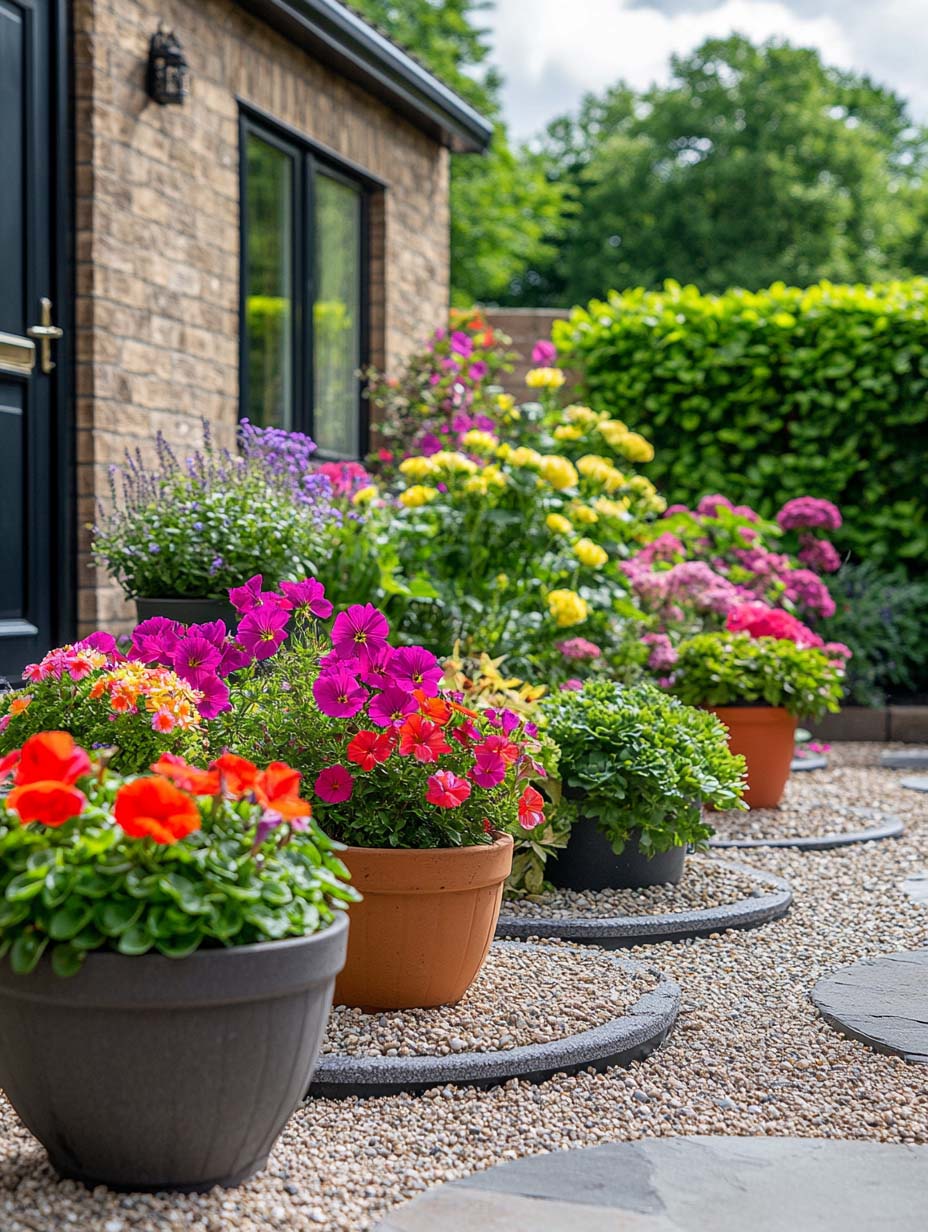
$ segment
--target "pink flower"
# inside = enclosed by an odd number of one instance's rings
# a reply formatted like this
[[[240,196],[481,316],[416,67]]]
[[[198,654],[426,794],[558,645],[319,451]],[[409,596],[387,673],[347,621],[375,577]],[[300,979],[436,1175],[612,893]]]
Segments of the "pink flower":
[[[231,709],[229,688],[217,675],[204,677],[195,687],[202,696],[196,705],[201,716],[206,719],[212,719],[221,713]]]
[[[454,808],[458,807],[467,800],[471,793],[471,788],[468,782],[451,771],[445,770],[439,770],[428,778],[428,785],[426,795],[427,802],[441,808]]]
[[[160,709],[152,715],[151,722],[152,729],[157,732],[163,734],[171,733],[175,726],[175,722],[174,718],[168,710]]]
[[[170,663],[172,658],[174,649],[185,632],[183,625],[164,617],[154,617],[138,623],[133,632],[130,655],[133,659],[147,663],[157,662]]]
[[[262,602],[262,590],[263,576],[259,574],[252,577],[241,586],[230,588],[228,592],[230,603],[239,613],[247,613],[260,606]]]
[[[216,675],[221,661],[221,653],[212,642],[197,634],[187,634],[177,642],[171,660],[171,664],[175,672],[184,680],[198,688],[203,680]]]
[[[391,664],[394,653],[394,649],[388,644],[372,655],[365,655],[362,660],[358,660],[358,670],[364,683],[373,688],[384,689],[393,683],[391,671]]]
[[[320,619],[329,619],[333,610],[333,604],[325,598],[325,591],[323,585],[315,579],[309,578],[297,583],[285,581],[280,584],[282,593],[290,603],[294,611],[304,615],[309,614]]]
[[[551,341],[544,339],[538,339],[534,345],[532,350],[531,357],[532,362],[534,366],[548,367],[553,366],[557,357],[557,353],[556,348]]]
[[[816,538],[810,535],[802,535],[801,540],[801,547],[797,558],[811,569],[819,573],[831,573],[837,571],[841,565],[841,558],[838,552],[830,541]]]
[[[340,658],[356,657],[363,653],[374,655],[385,646],[390,627],[383,613],[371,604],[354,604],[336,617],[332,631],[332,642],[335,653]]]
[[[468,334],[461,331],[454,331],[451,336],[451,348],[452,352],[465,358],[469,357],[472,353],[473,349],[473,340]]]
[[[565,658],[572,660],[592,660],[601,657],[602,651],[597,645],[581,637],[575,637],[555,644],[556,647]]]
[[[466,719],[450,731],[451,737],[466,747],[468,745],[476,742],[481,739],[481,733],[473,724],[470,719]]]
[[[747,631],[752,638],[768,637],[794,642],[799,648],[819,647],[823,646],[822,639],[795,617],[781,609],[772,609],[761,603],[744,603],[732,609],[726,618],[726,628],[733,632]]]
[[[706,495],[698,503],[696,510],[697,514],[701,516],[715,517],[719,508],[733,509],[732,502],[720,494]]]
[[[404,719],[418,710],[418,703],[412,695],[400,686],[390,685],[373,698],[368,708],[368,715],[372,723],[378,726],[386,727]]]
[[[836,609],[835,601],[818,575],[807,569],[795,569],[786,574],[783,579],[786,585],[786,597],[794,604],[822,617],[827,618],[833,615]]]
[[[443,672],[435,656],[419,645],[395,649],[390,664],[390,672],[395,683],[410,692],[419,689],[428,696],[437,696]]]
[[[651,647],[647,666],[654,671],[666,671],[672,669],[677,662],[678,656],[666,633],[655,632],[646,634],[641,639],[643,644]]]
[[[329,717],[338,718],[346,718],[357,714],[367,702],[368,694],[350,671],[337,667],[325,671],[318,676],[312,687],[314,699],[321,712]]]
[[[96,631],[74,645],[75,650],[86,649],[96,650],[116,660],[122,659],[114,636],[104,631]]]
[[[488,365],[482,360],[472,364],[468,370],[468,374],[471,379],[476,382],[480,381],[488,374]]]
[[[562,683],[559,687],[561,691],[580,691],[583,687],[583,681],[577,678],[569,678]]]
[[[837,530],[842,524],[841,514],[835,505],[826,500],[808,496],[795,498],[785,503],[776,516],[778,523],[783,530],[814,528]]]
[[[354,781],[349,771],[339,763],[322,769],[314,781],[314,792],[324,801],[331,804],[347,801],[352,795]]]
[[[524,789],[518,804],[518,818],[520,826],[527,830],[534,829],[545,821],[543,808],[544,800],[540,793],[529,784]]]
[[[500,784],[505,779],[507,764],[499,752],[484,745],[474,749],[475,765],[469,772],[469,777],[482,788],[490,789]]]
[[[289,619],[289,613],[276,606],[265,604],[251,610],[242,619],[238,627],[237,636],[242,647],[256,659],[260,661],[271,657],[287,637],[286,627]]]

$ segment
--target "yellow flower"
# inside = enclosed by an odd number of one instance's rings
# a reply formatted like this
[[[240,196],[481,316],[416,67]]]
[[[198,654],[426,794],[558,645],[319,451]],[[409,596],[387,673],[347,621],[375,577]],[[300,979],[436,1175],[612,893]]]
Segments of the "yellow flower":
[[[498,409],[505,414],[512,411],[515,406],[515,399],[511,394],[501,393],[496,396],[496,401]]]
[[[352,498],[352,504],[357,505],[362,505],[367,504],[374,500],[379,494],[378,488],[374,485],[368,485],[356,491]]]
[[[425,456],[410,456],[401,462],[399,468],[400,473],[418,480],[434,474],[437,468],[432,458]]]
[[[431,461],[435,467],[435,472],[442,471],[453,473],[461,473],[472,474],[476,472],[478,468],[476,463],[458,451],[440,451],[431,456]]]
[[[563,413],[566,420],[571,423],[589,427],[597,423],[601,416],[585,405],[575,404],[566,407]]]
[[[595,524],[598,520],[598,515],[592,508],[579,502],[573,502],[570,507],[569,511],[572,518],[579,522],[587,524]]]
[[[630,434],[627,425],[620,421],[611,419],[607,419],[597,425],[597,430],[610,446],[614,448],[619,448],[619,440]]]
[[[565,424],[559,426],[554,429],[553,435],[556,440],[576,441],[582,439],[584,434],[581,428],[573,424]]]
[[[578,482],[577,472],[570,460],[559,455],[546,455],[541,458],[540,472],[543,478],[554,488],[559,491],[576,486]]]
[[[654,456],[654,447],[643,436],[634,432],[628,432],[617,437],[611,444],[616,449],[629,461],[643,463],[651,461]]]
[[[399,499],[400,503],[409,508],[414,508],[422,506],[432,501],[439,495],[436,488],[420,485],[414,485],[400,494]]]
[[[497,575],[495,580],[497,588],[500,590],[505,590],[509,584],[509,578],[507,574],[502,572]]]
[[[483,479],[489,484],[501,488],[505,487],[507,483],[507,478],[505,474],[497,464],[491,464],[484,467],[482,474]]]
[[[611,464],[609,460],[599,455],[595,455],[588,454],[582,456],[576,463],[577,470],[585,477],[590,478],[598,478],[607,470],[611,468]]]
[[[603,548],[588,538],[581,538],[574,546],[573,551],[582,564],[592,568],[599,568],[608,561],[608,554]]]
[[[499,443],[490,432],[472,429],[461,438],[461,442],[466,448],[479,453],[490,453],[495,451]]]
[[[575,592],[567,589],[559,589],[549,593],[547,600],[549,610],[559,627],[564,628],[579,624],[586,620],[588,613],[588,606],[585,600]]]
[[[542,455],[535,450],[524,446],[520,446],[513,450],[510,454],[508,459],[511,465],[518,467],[529,467],[533,469],[539,469],[543,463]]]
[[[617,501],[604,497],[599,497],[594,502],[594,507],[601,516],[621,519],[626,521],[626,516],[630,503],[628,498],[624,497]]]
[[[556,513],[549,513],[546,518],[546,526],[552,533],[564,535],[570,534],[573,529],[571,522],[563,515]]]
[[[464,490],[469,493],[480,495],[486,495],[488,488],[488,483],[481,475],[472,475],[467,478],[464,484]]]
[[[514,451],[512,446],[507,441],[498,446],[496,453],[497,458],[503,461],[510,460]]]
[[[558,368],[543,367],[530,370],[526,375],[526,384],[529,388],[536,389],[540,388],[557,389],[565,383],[565,376],[562,370]]]

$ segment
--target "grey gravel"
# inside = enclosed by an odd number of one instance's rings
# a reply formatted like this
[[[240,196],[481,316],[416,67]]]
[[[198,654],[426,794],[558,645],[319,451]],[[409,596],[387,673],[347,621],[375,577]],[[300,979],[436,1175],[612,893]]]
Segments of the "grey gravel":
[[[751,852],[751,864],[788,878],[796,893],[791,915],[752,932],[729,932],[688,943],[639,947],[630,953],[678,980],[684,994],[680,1020],[663,1048],[630,1069],[557,1078],[539,1086],[514,1081],[486,1091],[445,1086],[421,1096],[403,1095],[367,1101],[311,1101],[290,1120],[263,1176],[235,1191],[188,1196],[120,1195],[54,1180],[42,1150],[0,1100],[0,1227],[5,1232],[101,1232],[107,1220],[120,1220],[128,1232],[265,1232],[270,1228],[296,1232],[366,1232],[389,1208],[429,1187],[519,1156],[610,1141],[683,1134],[766,1135],[928,1143],[928,1066],[910,1065],[837,1035],[817,1014],[808,995],[818,978],[859,959],[928,944],[928,905],[910,902],[898,883],[928,865],[928,800],[898,786],[899,773],[876,768],[880,745],[834,745],[829,774],[844,765],[869,766],[863,779],[849,775],[844,802],[867,804],[903,816],[908,830],[898,841],[810,853],[765,849]]]

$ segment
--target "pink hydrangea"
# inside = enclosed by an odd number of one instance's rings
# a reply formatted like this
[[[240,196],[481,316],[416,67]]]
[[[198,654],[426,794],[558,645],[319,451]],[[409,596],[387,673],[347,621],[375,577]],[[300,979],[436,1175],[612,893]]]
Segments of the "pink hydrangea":
[[[770,608],[761,603],[743,603],[729,612],[726,621],[726,628],[733,632],[748,632],[752,638],[767,637],[794,642],[799,648],[823,647],[823,640],[794,616],[782,609]]]
[[[841,564],[841,558],[837,550],[829,540],[817,539],[810,535],[803,535],[802,544],[797,558],[811,569],[819,573],[831,573],[837,571]]]
[[[832,616],[836,609],[835,601],[818,575],[807,569],[797,569],[791,571],[784,580],[786,584],[786,596],[794,604],[824,618]]]
[[[717,512],[719,508],[733,509],[732,502],[727,498],[719,494],[712,494],[702,497],[697,506],[696,511],[698,515],[703,516],[712,517],[717,516]]]
[[[776,516],[776,520],[782,529],[787,530],[816,528],[836,531],[842,524],[841,514],[835,505],[826,500],[809,496],[793,498],[784,504]]]
[[[567,659],[580,661],[596,659],[601,657],[602,652],[599,646],[581,637],[576,637],[556,643],[556,648]]]
[[[648,667],[653,670],[665,672],[672,669],[676,664],[678,656],[666,633],[655,632],[646,634],[642,638],[642,643],[650,647],[650,653],[648,659]]]

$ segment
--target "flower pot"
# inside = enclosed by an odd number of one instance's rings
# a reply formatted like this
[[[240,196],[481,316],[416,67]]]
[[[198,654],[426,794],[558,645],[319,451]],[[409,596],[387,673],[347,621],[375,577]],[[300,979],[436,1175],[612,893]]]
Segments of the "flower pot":
[[[639,888],[661,884],[676,884],[682,877],[687,848],[685,844],[672,847],[667,851],[649,856],[643,853],[639,845],[640,831],[632,831],[621,854],[617,855],[593,818],[579,818],[572,827],[567,845],[546,868],[546,876],[557,887],[574,890],[595,890],[619,888]]]
[[[187,598],[137,598],[135,602],[139,622],[158,616],[164,617],[186,624],[200,624],[222,619],[230,629],[234,629],[239,616],[227,599]]]
[[[476,978],[494,936],[505,881],[511,870],[514,839],[502,834],[490,845],[418,850],[349,847],[339,855],[349,869],[353,884],[364,899],[351,907],[351,929],[345,966],[336,983],[335,1002],[371,1010],[424,1008],[457,1003]]]
[[[310,936],[232,948],[200,949],[185,959],[94,952],[75,977],[56,977],[46,956],[31,976],[14,975],[5,961],[0,966],[0,1085],[24,1123],[46,1147],[53,1167],[62,1177],[129,1190],[206,1190],[214,1185],[235,1186],[263,1168],[272,1145],[308,1088],[331,1004],[334,979],[344,960],[349,923],[342,915],[329,928]]]
[[[743,754],[747,763],[747,785],[745,800],[751,808],[774,808],[779,805],[790,771],[794,748],[797,719],[779,707],[745,705],[728,707],[708,707],[728,728],[730,750],[735,754]]]

